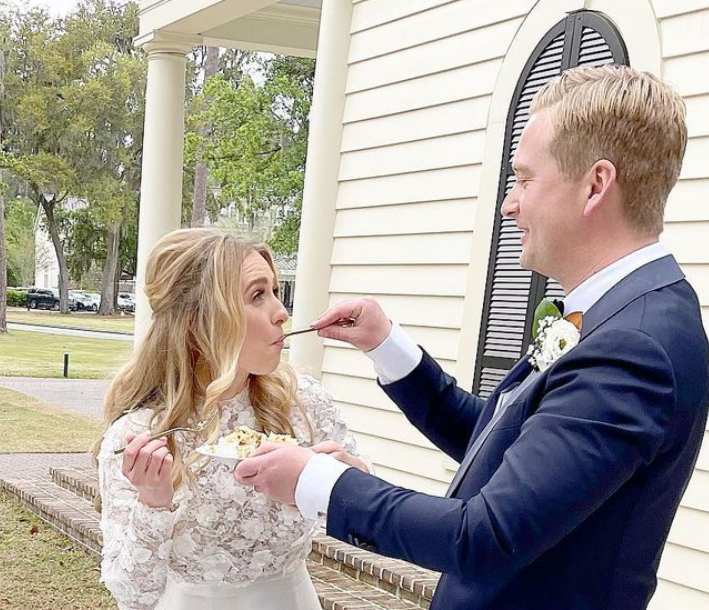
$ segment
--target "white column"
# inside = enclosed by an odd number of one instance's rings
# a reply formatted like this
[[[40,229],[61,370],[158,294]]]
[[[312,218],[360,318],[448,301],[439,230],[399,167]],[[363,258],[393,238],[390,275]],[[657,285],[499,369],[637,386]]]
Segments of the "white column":
[[[136,292],[135,343],[139,342],[147,330],[151,313],[144,291],[146,261],[155,243],[165,234],[180,227],[182,187],[186,54],[192,47],[183,43],[153,41],[144,45],[148,58],[148,66],[140,202]]]
[[[293,328],[305,327],[327,308],[329,299],[330,265],[332,251],[343,117],[352,10],[352,2],[348,0],[323,0],[322,6],[309,134],[294,302]],[[323,341],[312,333],[292,337],[289,361],[296,367],[318,377],[322,371]]]

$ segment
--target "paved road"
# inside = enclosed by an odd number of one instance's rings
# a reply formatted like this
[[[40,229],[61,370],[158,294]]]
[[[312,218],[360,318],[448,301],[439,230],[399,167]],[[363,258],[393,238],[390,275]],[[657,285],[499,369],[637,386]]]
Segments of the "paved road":
[[[23,323],[10,323],[6,324],[10,330],[36,332],[72,336],[76,336],[86,338],[110,339],[133,342],[133,335],[101,331],[94,331],[71,329],[59,327],[55,327],[25,324]]]
[[[86,416],[101,419],[103,398],[110,382],[106,380],[64,379],[27,378],[19,377],[0,377],[0,386],[29,395],[54,406]]]

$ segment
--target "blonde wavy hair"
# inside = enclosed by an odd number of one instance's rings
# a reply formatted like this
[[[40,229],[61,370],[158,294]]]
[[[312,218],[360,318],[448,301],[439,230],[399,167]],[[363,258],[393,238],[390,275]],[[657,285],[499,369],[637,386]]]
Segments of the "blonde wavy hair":
[[[612,162],[616,169],[618,183],[622,193],[625,214],[630,223],[641,232],[656,235],[662,231],[665,203],[679,176],[687,141],[686,108],[680,95],[654,75],[625,66],[608,65],[600,67],[579,67],[568,70],[542,87],[532,100],[530,112],[534,113],[548,108],[554,129],[550,150],[563,174],[577,179],[601,158]]]
[[[104,417],[106,429],[124,414],[138,408],[152,409],[151,431],[158,432],[179,426],[191,426],[202,419],[211,422],[203,436],[212,442],[218,435],[219,411],[222,398],[232,387],[237,376],[239,356],[246,334],[244,303],[241,290],[241,270],[244,259],[252,252],[258,252],[267,262],[277,280],[277,272],[268,246],[243,241],[225,231],[207,228],[177,230],[165,236],[156,244],[147,261],[145,290],[152,312],[152,318],[144,339],[135,349],[129,361],[114,378],[104,400]],[[261,431],[293,434],[289,416],[293,405],[304,412],[296,397],[297,379],[291,367],[283,362],[272,374],[250,375],[247,391]],[[173,480],[176,489],[189,475],[188,466],[198,458],[194,455],[183,463],[173,435],[168,436],[168,448],[174,457]],[[100,438],[92,451],[96,457],[100,446]]]

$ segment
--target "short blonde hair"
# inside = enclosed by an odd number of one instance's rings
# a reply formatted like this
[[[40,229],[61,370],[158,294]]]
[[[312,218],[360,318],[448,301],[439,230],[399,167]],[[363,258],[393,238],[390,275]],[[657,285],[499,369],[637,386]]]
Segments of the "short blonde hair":
[[[641,232],[656,235],[662,231],[665,202],[679,176],[687,140],[686,109],[683,99],[666,84],[650,73],[638,71],[626,66],[609,65],[601,67],[579,67],[568,70],[547,84],[535,95],[530,108],[531,114],[549,108],[554,131],[550,150],[564,175],[577,179],[600,159],[609,160],[615,167],[628,221]]]

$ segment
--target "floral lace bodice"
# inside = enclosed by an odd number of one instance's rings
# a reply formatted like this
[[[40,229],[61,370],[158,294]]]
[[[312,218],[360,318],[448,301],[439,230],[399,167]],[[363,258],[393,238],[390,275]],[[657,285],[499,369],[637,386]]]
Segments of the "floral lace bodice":
[[[168,572],[174,580],[195,583],[247,584],[261,578],[287,573],[307,557],[319,521],[305,520],[296,508],[277,503],[235,481],[231,467],[211,459],[205,467],[197,470],[193,486],[183,485],[174,494],[175,511],[149,508],[138,501],[136,490],[121,472],[122,456],[113,454],[114,450],[123,446],[127,434],[137,434],[147,429],[152,411],[140,409],[121,418],[110,427],[104,437],[99,455],[99,481],[102,504],[101,528],[103,533],[102,580],[115,597],[120,607],[140,610],[154,608],[163,593]],[[350,453],[356,454],[354,443],[336,409],[317,381],[302,375],[299,379],[299,400],[308,416],[315,434],[314,443],[329,439],[342,443]],[[246,390],[222,406],[220,433],[225,434],[238,425],[257,426],[254,413]],[[291,412],[291,423],[298,441],[310,444],[309,428],[300,410],[294,407]],[[181,452],[185,455],[195,447],[184,437]]]

